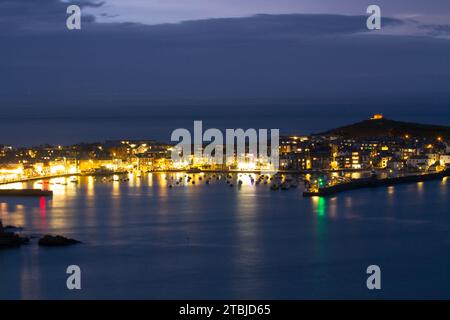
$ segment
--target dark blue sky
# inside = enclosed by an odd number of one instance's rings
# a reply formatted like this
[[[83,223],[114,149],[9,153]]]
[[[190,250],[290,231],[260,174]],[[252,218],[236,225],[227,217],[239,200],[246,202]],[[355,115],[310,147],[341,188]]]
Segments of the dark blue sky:
[[[0,4],[0,114],[4,121],[19,121],[17,125],[10,124],[0,131],[5,143],[26,143],[29,132],[23,129],[33,123],[33,142],[49,139],[60,143],[78,141],[77,130],[81,139],[110,138],[114,135],[163,137],[175,127],[168,122],[164,130],[155,126],[135,132],[135,119],[177,117],[190,120],[196,119],[247,118],[262,115],[267,119],[283,116],[299,119],[297,127],[293,122],[286,129],[306,132],[324,129],[320,118],[335,119],[336,126],[347,120],[381,111],[403,119],[449,124],[450,70],[450,5],[448,1],[394,1],[378,1],[384,14],[382,31],[370,32],[365,27],[365,1],[339,1],[339,6],[329,1],[249,1],[240,7],[236,1],[109,1],[94,4],[83,0],[83,22],[81,31],[65,30],[66,4],[53,0],[2,0]],[[109,124],[89,136],[85,117],[122,119],[120,126]],[[54,134],[54,122],[70,122],[71,133]],[[243,126],[270,124],[266,122],[238,122]],[[217,125],[236,127],[231,120]],[[202,19],[178,23],[166,23],[185,19]],[[300,120],[315,116],[316,122]]]

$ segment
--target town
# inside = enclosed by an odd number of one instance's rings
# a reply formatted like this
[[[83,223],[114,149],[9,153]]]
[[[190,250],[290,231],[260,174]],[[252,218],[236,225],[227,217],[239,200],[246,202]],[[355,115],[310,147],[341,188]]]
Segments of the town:
[[[108,174],[144,172],[183,171],[260,172],[268,169],[268,163],[247,152],[239,157],[235,154],[233,159],[217,163],[214,157],[206,158],[193,155],[189,157],[189,161],[173,161],[171,155],[174,145],[153,140],[111,140],[99,143],[83,143],[67,146],[41,145],[29,148],[0,145],[0,183],[7,183],[58,176]],[[305,136],[279,136],[279,172],[305,173],[320,172],[351,172],[380,170],[392,176],[404,173],[437,172],[448,169],[450,165],[450,142],[447,136],[440,135],[419,137],[414,132],[397,135],[353,137],[337,134],[320,134]],[[367,120],[369,124],[384,121],[383,115],[376,115]]]

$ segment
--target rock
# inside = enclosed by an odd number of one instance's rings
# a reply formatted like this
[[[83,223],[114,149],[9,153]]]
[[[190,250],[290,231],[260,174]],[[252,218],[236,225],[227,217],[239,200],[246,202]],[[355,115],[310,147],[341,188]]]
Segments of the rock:
[[[38,244],[41,246],[64,246],[76,244],[81,243],[80,241],[74,239],[66,238],[62,236],[57,235],[55,236],[49,235],[45,235],[45,236],[40,239],[39,238]]]
[[[3,227],[2,221],[0,219],[0,248],[5,248],[14,247],[29,243],[29,238],[25,237],[22,237],[15,233],[11,232],[7,232],[4,230],[8,229],[12,229],[7,227]]]
[[[0,248],[10,247],[14,247],[29,243],[29,238],[25,237],[22,237],[17,234],[9,232],[0,232]]]
[[[9,225],[7,225],[3,227],[3,230],[9,231],[7,230],[11,231],[15,230],[16,231],[22,231],[23,229],[24,228],[20,227]]]

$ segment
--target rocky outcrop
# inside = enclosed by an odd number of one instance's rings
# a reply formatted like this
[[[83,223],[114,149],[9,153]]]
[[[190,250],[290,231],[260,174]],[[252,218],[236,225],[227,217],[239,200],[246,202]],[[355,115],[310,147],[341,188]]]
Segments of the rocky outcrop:
[[[20,227],[9,225],[7,225],[3,227],[3,230],[6,231],[22,231],[23,229],[24,228]]]
[[[62,236],[57,235],[55,236],[49,235],[45,235],[45,236],[39,239],[38,244],[41,246],[64,246],[76,244],[81,243],[80,241],[74,239],[66,238]]]
[[[0,219],[0,248],[16,247],[25,244],[29,243],[29,238],[20,236],[18,234],[11,232],[6,232],[6,228],[4,228],[2,223]]]
[[[19,230],[23,229],[12,226],[3,226],[1,219],[0,221],[0,249],[4,248],[15,247],[25,244],[27,244],[30,242],[30,238],[21,236],[19,234],[9,231],[14,230]],[[82,242],[76,240],[57,235],[55,236],[50,235],[46,235],[39,239],[38,244],[41,246],[64,246],[77,244]]]

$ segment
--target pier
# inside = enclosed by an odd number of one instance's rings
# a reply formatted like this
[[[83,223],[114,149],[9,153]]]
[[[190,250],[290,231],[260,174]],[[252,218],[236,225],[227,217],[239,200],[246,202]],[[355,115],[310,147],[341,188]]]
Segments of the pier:
[[[1,185],[26,182],[33,181],[44,180],[58,178],[76,176],[80,176],[80,173],[63,173],[65,174],[44,175],[23,176],[18,177],[13,179],[1,179],[0,181],[0,185]]]
[[[448,169],[443,171],[435,173],[421,174],[412,175],[395,177],[378,179],[379,178],[374,178],[356,179],[349,182],[336,184],[331,186],[319,187],[318,190],[312,191],[305,190],[303,193],[303,197],[324,196],[329,196],[340,192],[357,189],[364,188],[378,187],[383,186],[389,186],[406,183],[410,183],[427,181],[434,180],[439,180],[444,178],[450,176],[450,170]]]
[[[0,189],[0,197],[5,196],[12,197],[10,196],[21,197],[42,197],[40,196],[48,197],[52,197],[53,195],[53,191],[49,190],[31,189]]]

